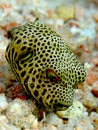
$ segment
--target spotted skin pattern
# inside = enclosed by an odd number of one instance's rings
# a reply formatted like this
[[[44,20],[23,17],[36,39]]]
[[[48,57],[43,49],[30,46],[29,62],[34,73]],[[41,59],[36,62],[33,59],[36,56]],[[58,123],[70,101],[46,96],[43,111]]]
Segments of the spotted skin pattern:
[[[26,92],[31,94],[39,104],[49,109],[56,110],[64,110],[71,106],[73,101],[74,91],[76,84],[77,84],[84,81],[86,76],[86,73],[84,68],[78,60],[70,48],[59,35],[55,32],[49,27],[39,22],[39,20],[35,20],[34,22],[27,23],[23,26],[17,27],[9,31],[10,42],[8,46],[7,47],[5,56],[11,68],[17,79],[22,85],[26,91]]]

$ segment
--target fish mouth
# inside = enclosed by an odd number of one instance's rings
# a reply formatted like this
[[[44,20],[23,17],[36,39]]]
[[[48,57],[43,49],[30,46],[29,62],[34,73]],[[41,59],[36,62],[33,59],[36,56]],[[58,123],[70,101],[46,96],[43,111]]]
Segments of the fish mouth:
[[[59,102],[54,105],[54,108],[57,112],[59,110],[60,111],[67,110],[72,104],[73,103],[68,103],[64,102],[60,101],[62,102]]]

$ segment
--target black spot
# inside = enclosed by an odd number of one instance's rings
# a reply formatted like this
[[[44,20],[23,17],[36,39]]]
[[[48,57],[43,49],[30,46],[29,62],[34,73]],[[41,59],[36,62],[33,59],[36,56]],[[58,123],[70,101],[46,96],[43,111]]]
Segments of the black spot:
[[[44,81],[44,83],[49,83],[51,81]]]
[[[26,34],[28,34],[28,32],[26,31],[23,32]]]
[[[83,71],[81,75],[84,76],[85,74],[84,75]]]
[[[28,64],[23,64],[24,67],[28,66],[26,65]]]
[[[33,38],[36,36],[32,35],[32,39]]]
[[[26,71],[22,71],[24,72],[21,72],[21,77],[24,77],[26,73]]]
[[[17,67],[18,65],[18,70],[20,70],[21,72],[22,68],[19,64],[19,61],[16,61]]]
[[[46,39],[43,41],[46,42]]]
[[[53,91],[54,90],[57,88],[53,87]]]
[[[35,34],[37,31],[38,30],[34,30]]]
[[[42,43],[42,47],[43,46],[46,44]]]
[[[52,50],[49,50],[51,49],[47,50],[49,52]]]
[[[45,94],[47,91],[47,89],[44,89],[42,95],[46,95]]]
[[[54,91],[51,91],[51,93],[54,93]]]
[[[40,85],[35,86],[39,89],[40,87]]]
[[[47,44],[50,45],[50,42],[48,40]]]
[[[14,41],[18,38],[17,35],[14,39]]]
[[[47,59],[47,62],[51,61],[49,60],[51,59]]]
[[[39,74],[38,75],[37,73],[36,78],[39,78]]]
[[[45,33],[48,33],[47,29],[46,31],[45,29]]]
[[[20,40],[17,40],[16,44],[17,42],[17,44],[21,43],[21,39],[18,39]]]
[[[40,40],[43,40],[45,38],[41,37]]]
[[[42,53],[45,53],[45,50],[42,50]]]
[[[23,61],[25,60],[21,61],[21,64],[24,64],[25,61]]]
[[[81,76],[77,77],[80,79],[81,79]]]
[[[43,36],[46,37],[46,34],[44,32]]]
[[[49,95],[45,98],[49,99],[50,95]]]
[[[48,36],[51,36],[49,35],[51,34],[47,33]]]
[[[57,99],[55,99],[55,103],[57,103]],[[54,94],[54,96],[55,96],[55,95]]]
[[[40,78],[38,81],[40,84],[42,82]]]
[[[40,36],[41,38],[40,33],[36,33],[37,36],[38,34],[38,38]]]
[[[34,44],[35,49],[36,47],[36,45]]]
[[[39,30],[39,27],[36,27],[37,30]]]
[[[32,78],[32,81],[35,82],[35,78]]]
[[[26,38],[25,34],[23,37],[24,38]]]
[[[18,68],[21,72],[22,68],[18,63]]]
[[[17,52],[15,52],[15,57],[14,55],[15,59],[17,56]]]
[[[29,67],[33,66],[33,63],[31,63],[30,62]]]
[[[18,30],[16,33],[17,34],[19,34]]]
[[[37,90],[34,91],[34,96],[36,96],[36,98],[39,94]]]
[[[48,53],[45,53],[46,58],[48,55]]]
[[[54,43],[54,46],[56,46],[56,43]]]
[[[29,31],[32,30],[31,26],[30,28],[29,26]]]
[[[34,69],[33,75],[35,75],[37,71],[35,70]]]
[[[43,50],[43,47],[41,47],[40,50]]]
[[[23,33],[18,34],[22,36],[23,36]]]
[[[8,51],[8,57],[10,61],[10,51]]]
[[[50,58],[52,58],[52,55],[50,55]]]
[[[54,93],[57,94],[57,91]]]
[[[27,44],[26,40],[24,43],[23,41],[23,44]]]
[[[48,35],[46,38],[47,39],[49,39]]]
[[[13,47],[12,50],[12,54],[14,54],[15,49]]]
[[[40,66],[43,66],[43,63],[41,63]]]
[[[56,95],[52,95],[53,99],[55,96]]]
[[[21,49],[21,51],[25,50],[26,48],[26,46],[23,46]]]
[[[37,48],[37,51],[39,51],[39,48]]]
[[[38,42],[38,46],[40,46],[40,42]]]
[[[45,49],[47,49],[47,46],[45,46]]]
[[[36,55],[35,60],[38,60],[38,57]]]
[[[32,43],[29,43],[29,46],[32,46]]]
[[[28,52],[32,50],[32,48],[30,47],[26,48],[28,49]]]
[[[41,96],[39,99],[40,104],[41,103],[43,103],[42,98]]]
[[[41,60],[44,62],[47,60],[44,58]]]
[[[36,39],[38,38],[34,39],[34,43],[35,42],[39,41]]]
[[[41,71],[40,67],[38,70],[39,71]]]
[[[33,69],[32,67],[29,71],[29,73],[32,73]]]
[[[49,50],[50,49],[53,47],[49,46]]]
[[[39,30],[39,32],[44,32],[41,30]]]
[[[48,85],[48,87],[51,87],[51,85]]]
[[[33,90],[34,87],[34,84],[30,84],[30,86]]]
[[[51,104],[53,101],[53,99],[51,99],[50,102]]]
[[[38,67],[38,64],[35,64],[35,67]]]
[[[45,84],[42,84],[42,87],[45,87]]]
[[[49,104],[47,102],[46,104],[48,107],[49,109]],[[51,106],[50,107],[51,109]]]

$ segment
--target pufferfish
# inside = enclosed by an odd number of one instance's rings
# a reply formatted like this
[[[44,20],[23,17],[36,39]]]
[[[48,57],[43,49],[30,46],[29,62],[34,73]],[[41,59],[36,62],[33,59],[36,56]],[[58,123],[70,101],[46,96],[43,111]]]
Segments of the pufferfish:
[[[86,76],[86,73],[84,67],[79,61],[72,51],[67,43],[65,43],[63,39],[54,31],[49,27],[45,25],[38,20],[36,20],[33,22],[27,23],[21,26],[11,29],[9,32],[10,43],[7,46],[5,55],[8,62],[11,68],[17,79],[23,87],[27,93],[32,95],[33,97],[38,103],[46,108],[53,110],[65,110],[72,105],[73,101],[75,86],[79,83],[84,81]]]

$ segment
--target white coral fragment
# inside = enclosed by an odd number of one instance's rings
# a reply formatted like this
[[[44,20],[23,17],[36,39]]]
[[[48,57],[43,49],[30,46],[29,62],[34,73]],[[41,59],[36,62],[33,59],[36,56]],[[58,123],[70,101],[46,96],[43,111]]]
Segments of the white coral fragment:
[[[56,113],[59,117],[64,118],[73,118],[77,116],[81,116],[83,112],[85,109],[83,105],[81,105],[83,104],[78,101],[74,101],[72,106],[67,109],[68,110],[62,111],[57,111]]]
[[[47,114],[46,117],[46,122],[49,124],[53,124],[51,125],[58,126],[60,124],[62,124],[62,119],[59,118],[56,114],[51,112],[52,113]]]
[[[14,101],[9,103],[7,110],[7,114],[11,116],[18,115],[23,115],[21,116],[25,115],[24,116],[30,113],[31,111],[29,107],[26,103],[26,102],[23,101],[19,99],[15,99]]]
[[[20,128],[18,128],[11,124],[9,124],[8,119],[7,120],[6,116],[2,115],[0,117],[0,130],[20,130]]]
[[[8,104],[7,100],[4,94],[0,94],[0,112],[1,112],[7,108]]]

